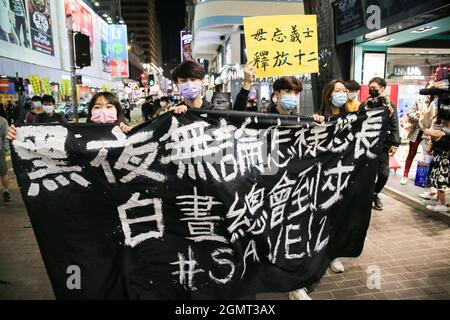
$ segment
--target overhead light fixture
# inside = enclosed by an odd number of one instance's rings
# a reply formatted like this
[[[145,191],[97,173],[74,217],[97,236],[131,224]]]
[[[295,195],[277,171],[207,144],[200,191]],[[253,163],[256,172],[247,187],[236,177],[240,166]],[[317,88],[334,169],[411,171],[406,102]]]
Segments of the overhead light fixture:
[[[427,27],[423,27],[415,30],[410,33],[421,33],[426,32],[437,29],[438,28],[440,27],[430,26],[425,26]]]
[[[376,43],[381,44],[382,44],[386,43],[391,42],[396,40],[392,38],[384,38],[386,39],[382,39],[378,41],[376,41]]]

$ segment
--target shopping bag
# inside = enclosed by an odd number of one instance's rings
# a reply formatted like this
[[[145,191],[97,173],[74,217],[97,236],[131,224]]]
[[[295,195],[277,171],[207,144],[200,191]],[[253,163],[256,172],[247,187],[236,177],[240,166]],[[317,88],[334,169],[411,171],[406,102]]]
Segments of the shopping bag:
[[[428,162],[423,161],[419,161],[417,167],[416,175],[415,180],[415,185],[424,188],[426,188],[428,181],[429,171],[430,167],[430,163]]]

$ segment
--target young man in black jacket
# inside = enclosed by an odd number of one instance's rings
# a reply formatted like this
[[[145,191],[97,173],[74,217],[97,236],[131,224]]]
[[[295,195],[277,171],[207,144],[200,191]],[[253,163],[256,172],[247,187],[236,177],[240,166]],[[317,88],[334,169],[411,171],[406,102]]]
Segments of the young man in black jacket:
[[[360,110],[367,110],[373,107],[378,107],[383,105],[389,109],[391,113],[386,137],[383,148],[379,156],[379,164],[373,204],[374,209],[381,211],[383,209],[383,205],[379,197],[379,194],[386,184],[389,178],[390,169],[389,168],[389,156],[395,154],[401,142],[401,139],[399,133],[399,123],[398,119],[397,108],[395,104],[387,98],[384,98],[380,95],[385,91],[387,84],[385,80],[376,76],[375,78],[371,79],[369,83],[369,96],[368,100],[360,105]],[[380,100],[384,104],[373,103]]]
[[[179,89],[181,96],[184,98],[183,101],[170,108],[169,111],[172,111],[176,114],[186,113],[189,108],[208,110],[214,107],[206,101],[204,97],[204,85],[203,80],[206,75],[206,71],[203,66],[193,61],[186,61],[177,66],[172,73],[172,78]]]

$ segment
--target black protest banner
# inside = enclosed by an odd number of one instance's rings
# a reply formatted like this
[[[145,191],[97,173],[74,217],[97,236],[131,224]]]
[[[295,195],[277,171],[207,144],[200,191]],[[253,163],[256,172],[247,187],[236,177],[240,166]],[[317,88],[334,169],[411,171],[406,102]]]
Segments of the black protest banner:
[[[88,124],[68,125],[36,125],[18,127],[12,150],[14,168],[56,297],[61,299],[225,299],[263,292],[286,292],[314,283],[322,277],[331,259],[338,257],[356,257],[361,253],[370,218],[377,164],[388,113],[381,109],[359,114],[350,114],[319,125],[308,120],[295,117],[248,113],[192,110],[181,116],[166,114],[154,122],[141,125],[126,136],[117,126]]]

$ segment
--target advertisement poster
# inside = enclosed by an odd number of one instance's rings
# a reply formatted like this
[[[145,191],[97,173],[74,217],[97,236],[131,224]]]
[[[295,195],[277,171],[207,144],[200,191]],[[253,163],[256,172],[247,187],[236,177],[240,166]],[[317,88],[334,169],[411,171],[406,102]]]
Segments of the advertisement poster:
[[[52,29],[51,9],[49,0],[28,0],[28,7],[30,23],[31,44],[33,50],[50,55],[54,56],[54,49]]]
[[[189,61],[193,61],[191,44],[192,40],[192,34],[188,31],[181,31],[180,33],[181,47],[181,60],[182,62]]]
[[[26,8],[25,0],[0,0],[0,41],[5,41],[23,47],[30,48],[30,25]]]
[[[107,25],[102,23],[101,26],[101,51],[103,71],[109,73],[111,72],[110,57],[110,52],[108,44],[108,27]]]
[[[65,0],[65,11],[66,15],[72,15],[73,23],[73,30],[77,32],[81,32],[81,33],[90,37],[90,42],[91,52],[94,44],[94,34],[92,14],[77,0]]]
[[[109,41],[111,69],[111,75],[114,77],[123,77],[127,78],[129,75],[128,59],[127,40],[127,25],[109,25]]]

